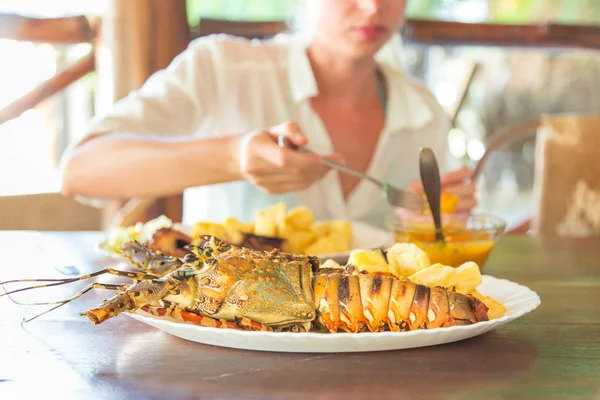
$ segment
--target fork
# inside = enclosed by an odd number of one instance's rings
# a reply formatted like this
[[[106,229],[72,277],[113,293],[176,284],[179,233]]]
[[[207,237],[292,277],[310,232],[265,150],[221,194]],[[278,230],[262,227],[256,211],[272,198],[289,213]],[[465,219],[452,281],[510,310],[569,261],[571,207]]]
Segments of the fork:
[[[399,207],[418,212],[425,210],[426,206],[426,201],[420,194],[404,190],[396,187],[390,184],[376,179],[369,175],[343,165],[336,162],[326,157],[319,155],[326,166],[372,182],[379,186],[384,192],[389,203],[395,207]],[[306,148],[295,145],[283,134],[278,137],[278,145],[283,148],[286,148],[298,151],[302,153],[317,154]]]

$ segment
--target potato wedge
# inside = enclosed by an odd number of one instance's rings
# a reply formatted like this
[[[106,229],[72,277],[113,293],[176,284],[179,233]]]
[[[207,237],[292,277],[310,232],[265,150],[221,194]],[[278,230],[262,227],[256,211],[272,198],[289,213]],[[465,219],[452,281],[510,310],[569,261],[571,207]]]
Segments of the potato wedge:
[[[387,260],[390,266],[390,272],[391,272],[398,277],[407,277],[419,271],[431,266],[430,260],[426,253],[416,245],[413,243],[397,243],[388,249],[386,254]]]
[[[329,236],[337,243],[339,243],[339,247],[338,251],[349,251],[352,246],[353,240],[353,232],[352,225],[349,221],[343,220],[335,220],[329,222]]]
[[[311,231],[295,231],[286,237],[286,242],[284,245],[284,250],[289,253],[296,254],[306,254],[306,250],[310,245],[316,241],[317,237],[315,233]]]
[[[224,221],[223,225],[225,229],[228,242],[237,244],[242,242],[244,233],[253,233],[254,228],[252,224],[246,224],[234,218],[230,217]]]
[[[437,263],[427,268],[423,269],[408,277],[408,279],[412,282],[430,287],[439,286],[446,288],[452,287],[455,283],[455,270],[454,268]]]
[[[284,225],[287,209],[286,203],[280,202],[257,212],[254,224],[254,234],[262,236],[273,237],[279,237],[280,232],[285,229]]]
[[[265,210],[262,210],[257,213],[254,224],[254,234],[262,236],[273,237],[277,236],[277,226],[274,220],[269,212]]]
[[[295,230],[310,230],[314,224],[314,216],[312,212],[309,207],[303,206],[299,206],[290,210],[285,218],[286,225],[287,225]]]
[[[482,294],[475,289],[472,293],[475,297],[482,301],[489,309],[488,314],[489,319],[494,319],[502,317],[506,312],[506,308],[504,305],[490,297]]]
[[[463,294],[468,294],[473,292],[482,282],[482,278],[479,266],[474,262],[467,262],[456,268],[456,291]]]
[[[328,221],[313,225],[312,231],[318,236],[325,236],[329,235],[331,223]]]
[[[199,237],[203,235],[209,235],[214,236],[222,240],[227,240],[226,232],[225,228],[222,224],[218,223],[210,222],[198,222],[192,226],[192,243],[198,243]]]
[[[329,236],[324,236],[319,238],[318,238],[304,249],[304,254],[313,255],[327,254],[336,252],[336,245]]]
[[[357,249],[351,251],[348,260],[348,264],[354,265],[358,267],[362,267],[364,265],[384,265],[387,270],[388,263],[387,261],[381,252],[377,250]]]

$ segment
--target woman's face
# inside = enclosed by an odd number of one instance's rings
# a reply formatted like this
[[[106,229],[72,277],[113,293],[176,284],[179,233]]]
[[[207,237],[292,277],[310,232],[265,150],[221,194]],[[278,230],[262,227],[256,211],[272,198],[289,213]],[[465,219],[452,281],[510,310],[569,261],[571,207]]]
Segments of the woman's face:
[[[352,58],[362,58],[374,55],[401,26],[404,20],[404,14],[407,0],[306,0],[312,3],[308,6],[313,7],[314,41],[326,44],[328,48],[337,50]]]

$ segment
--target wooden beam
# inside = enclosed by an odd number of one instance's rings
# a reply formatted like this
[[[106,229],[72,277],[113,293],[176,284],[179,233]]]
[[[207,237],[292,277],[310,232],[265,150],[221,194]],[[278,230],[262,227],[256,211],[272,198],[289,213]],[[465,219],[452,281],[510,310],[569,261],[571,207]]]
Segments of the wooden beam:
[[[102,42],[108,48],[111,55],[111,65],[100,66],[99,73],[111,76],[114,83],[114,101],[126,96],[130,91],[140,88],[154,72],[166,68],[178,54],[185,50],[190,40],[190,30],[187,19],[185,1],[181,0],[166,1],[162,0],[110,0],[108,14],[103,27]],[[147,221],[164,213],[175,222],[181,221],[183,204],[181,194],[160,198],[118,200],[107,204],[103,211],[103,223],[105,227]]]
[[[0,110],[0,125],[7,121],[18,117],[25,111],[30,109],[60,91],[87,74],[94,71],[95,67],[94,56],[93,52],[91,52],[59,73],[40,84],[34,89]]]
[[[211,34],[222,33],[249,38],[262,38],[271,37],[288,29],[288,25],[283,21],[235,21],[205,18],[201,18],[198,29],[192,31],[193,37],[206,36]]]
[[[404,42],[434,45],[471,45],[510,47],[563,48],[575,48],[600,49],[600,27],[592,26],[548,24],[534,25],[512,25],[488,23],[462,23],[456,22],[408,19],[402,31]]]
[[[434,20],[414,19],[407,20],[401,32],[403,39],[407,43],[413,43],[433,45],[470,45],[510,47],[527,47],[550,48],[554,47],[600,49],[600,27],[594,26],[563,25],[555,24],[529,25],[516,25],[485,23],[464,23]],[[217,33],[224,33],[249,38],[263,38],[273,36],[288,29],[287,23],[280,21],[259,21],[245,22],[204,18],[200,20],[199,27],[191,32],[194,37],[204,36]]]
[[[78,16],[59,18],[35,18],[14,14],[4,13],[0,13],[0,38],[36,42],[69,44],[84,43],[88,43],[92,42],[95,36],[95,30],[89,20],[84,16]]]

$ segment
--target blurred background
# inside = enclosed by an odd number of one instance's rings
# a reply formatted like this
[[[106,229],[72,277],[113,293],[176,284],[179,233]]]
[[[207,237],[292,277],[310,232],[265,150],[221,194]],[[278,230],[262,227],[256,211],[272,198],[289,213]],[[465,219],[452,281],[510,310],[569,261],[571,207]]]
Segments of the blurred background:
[[[598,50],[562,46],[517,46],[455,45],[442,42],[412,40],[409,36],[402,44],[407,74],[427,84],[455,122],[449,134],[449,168],[464,164],[474,165],[486,152],[490,136],[502,129],[537,119],[541,114],[578,113],[593,113],[600,110],[600,60]],[[59,188],[58,162],[65,149],[83,133],[90,118],[128,90],[126,86],[117,88],[114,63],[115,53],[92,37],[88,43],[69,40],[32,41],[7,33],[6,24],[0,31],[0,114],[39,85],[75,63],[84,63],[78,73],[81,77],[63,86],[53,95],[10,118],[0,118],[0,171],[0,196],[58,192]],[[600,0],[410,0],[408,17],[417,20],[449,21],[539,26],[542,34],[546,25],[600,26]],[[514,225],[531,214],[535,164],[535,129],[531,129],[531,134],[494,152],[487,161],[479,179],[480,210],[499,214]],[[203,19],[230,21],[290,21],[300,0],[187,0],[185,18],[193,35],[200,35]],[[115,17],[114,0],[0,0],[0,15],[43,19],[84,16],[92,28],[101,22],[105,28],[109,19]],[[97,56],[81,62],[91,52]],[[143,8],[144,1],[130,0]],[[111,34],[118,35],[118,29],[113,29]]]

